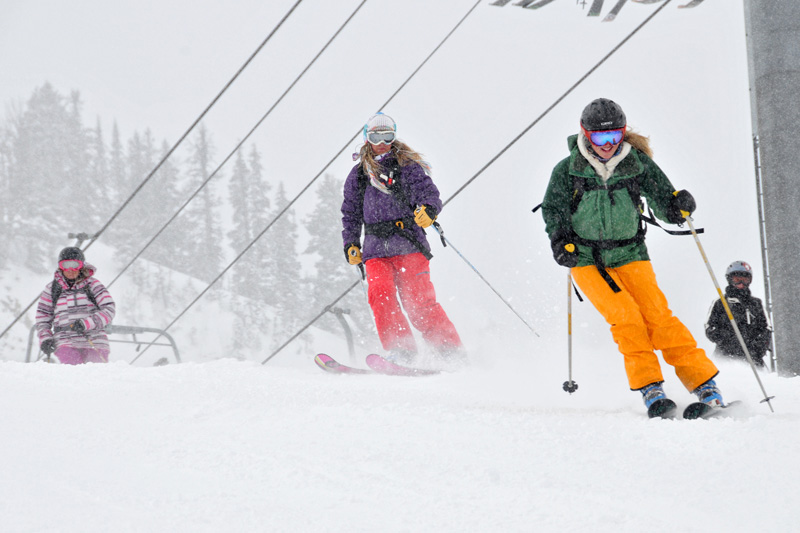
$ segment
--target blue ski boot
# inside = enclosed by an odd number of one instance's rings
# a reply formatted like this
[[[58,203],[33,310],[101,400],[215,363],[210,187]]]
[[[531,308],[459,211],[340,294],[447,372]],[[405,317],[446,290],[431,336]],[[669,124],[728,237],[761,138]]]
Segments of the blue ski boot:
[[[648,418],[673,418],[677,407],[673,401],[667,398],[662,386],[663,382],[655,382],[640,389],[646,407],[648,411]]]
[[[720,392],[716,385],[715,381],[712,378],[693,391],[697,396],[700,402],[701,402],[712,407],[724,407],[725,405]]]
[[[730,405],[724,403],[720,392],[714,380],[710,379],[692,392],[697,395],[699,401],[691,404],[684,410],[683,417],[688,419],[709,418],[717,416],[724,412],[727,416],[733,412],[723,409]],[[741,403],[739,402],[732,402],[731,405]]]

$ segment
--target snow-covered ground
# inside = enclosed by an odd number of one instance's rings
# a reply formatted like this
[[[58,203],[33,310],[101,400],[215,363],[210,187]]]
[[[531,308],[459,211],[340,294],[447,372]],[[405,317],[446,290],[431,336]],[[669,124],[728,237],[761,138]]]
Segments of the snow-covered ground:
[[[743,364],[723,364],[719,382],[727,398],[744,399],[749,413],[737,420],[679,421],[647,420],[639,395],[621,386],[621,357],[609,346],[590,357],[576,355],[575,379],[581,388],[571,396],[560,390],[566,375],[566,360],[559,353],[530,355],[498,349],[496,354],[475,354],[472,368],[455,374],[421,378],[328,375],[314,366],[311,353],[300,368],[263,366],[229,359],[152,368],[134,367],[123,362],[78,367],[0,362],[0,403],[5,406],[2,414],[0,522],[4,531],[24,532],[179,531],[704,531],[796,531],[795,493],[800,467],[795,441],[800,429],[800,397],[796,381],[761,375],[768,392],[775,395],[773,415],[763,403],[751,369]],[[666,389],[682,406],[692,400],[669,371]]]
[[[798,380],[760,375],[776,409],[771,413],[749,366],[722,362],[718,382],[726,399],[743,399],[748,412],[736,420],[648,421],[639,395],[628,390],[621,359],[603,321],[588,303],[575,304],[575,395],[560,389],[567,376],[564,270],[553,263],[540,218],[529,213],[541,198],[551,169],[566,153],[566,136],[576,132],[580,109],[598,95],[619,100],[636,130],[652,136],[656,160],[679,188],[689,188],[698,200],[697,225],[707,228],[702,240],[718,277],[732,260],[745,259],[755,266],[754,293],[763,296],[753,171],[742,2],[708,0],[696,10],[680,10],[675,1],[451,203],[440,217],[450,240],[541,334],[535,338],[454,253],[435,244],[432,274],[438,295],[468,345],[474,365],[459,373],[424,378],[326,375],[312,364],[315,351],[326,351],[348,363],[344,340],[314,332],[314,348],[296,342],[263,367],[264,352],[242,362],[225,356],[234,309],[203,301],[173,328],[185,363],[156,367],[115,345],[111,364],[76,367],[23,362],[32,312],[4,338],[0,355],[0,472],[0,530],[18,532],[233,531],[796,531],[794,499],[800,464],[795,443],[800,412]],[[48,79],[61,90],[78,89],[106,122],[118,117],[124,131],[153,127],[156,136],[178,137],[291,4],[249,1],[215,14],[204,2],[134,5],[94,1],[89,13],[52,0],[41,21],[33,3],[14,2],[0,42],[23,52],[0,58],[19,99]],[[557,2],[537,11],[483,4],[386,110],[398,120],[400,136],[430,157],[442,197],[446,199],[657,7],[630,1],[613,24],[589,18],[572,2]],[[299,191],[403,81],[474,2],[465,0],[386,2],[371,1],[259,133],[256,143],[267,148],[269,174]],[[222,155],[260,116],[358,3],[305,2],[240,86],[210,123]],[[692,239],[670,237],[656,230],[647,235],[654,267],[672,308],[707,349],[701,324],[716,294]],[[0,276],[8,308],[25,306],[48,281],[10,265]],[[117,274],[114,251],[101,242],[90,251],[102,282]],[[665,365],[666,391],[682,406],[693,400]],[[125,295],[137,288],[124,278],[114,290],[125,323]],[[175,317],[155,309],[143,326],[163,327]],[[352,164],[346,152],[330,169],[342,178]],[[16,313],[4,308],[2,328]],[[25,250],[2,250],[17,258]]]

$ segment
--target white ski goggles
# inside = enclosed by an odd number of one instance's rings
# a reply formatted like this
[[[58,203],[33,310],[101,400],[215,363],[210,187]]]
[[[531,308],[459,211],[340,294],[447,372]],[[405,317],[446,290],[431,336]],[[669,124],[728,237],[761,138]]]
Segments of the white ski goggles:
[[[393,143],[396,138],[396,135],[394,131],[371,131],[367,133],[367,139],[370,143],[374,145],[385,144],[389,144]]]

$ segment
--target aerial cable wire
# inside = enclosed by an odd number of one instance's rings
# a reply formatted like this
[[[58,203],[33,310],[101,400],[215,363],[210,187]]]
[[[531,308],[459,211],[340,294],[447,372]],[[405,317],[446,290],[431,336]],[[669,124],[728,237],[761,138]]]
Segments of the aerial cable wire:
[[[302,0],[298,0],[273,29],[270,33],[251,55],[222,89],[164,156],[154,168],[138,186],[98,232],[93,235],[84,249],[84,251],[89,248],[119,215],[124,209],[141,190],[197,125],[205,116],[244,70],[288,18]]]
[[[272,227],[281,216],[289,210],[292,206],[335,161],[362,132],[361,127],[347,142],[303,188],[269,223],[223,270],[191,303],[173,320],[162,331],[166,331],[174,325],[198,301],[215,285],[240,258]],[[389,104],[462,24],[482,1],[478,0],[433,50],[380,107],[382,109]],[[130,363],[132,364],[151,346],[160,338],[156,336]],[[356,282],[335,301],[345,296],[357,283]],[[274,352],[265,362],[278,352]]]
[[[237,152],[295,86],[360,9],[368,0],[362,0],[361,4],[354,10],[350,16],[287,88],[282,94],[233,149],[188,198],[174,214],[164,224],[143,247],[125,266],[107,286],[111,287],[124,273],[149,247],[181,213],[187,206],[219,172],[222,168]]]
[[[238,70],[178,140],[162,158],[153,169],[136,188],[99,231],[93,235],[83,250],[86,251],[99,237],[129,204],[133,199],[149,181],[177,148],[217,102],[277,31],[294,11],[303,0],[297,0],[294,4],[267,36]],[[0,339],[24,316],[39,299],[37,296],[0,334]]]
[[[514,144],[538,123],[576,88],[584,81],[615,53],[634,35],[667,5],[672,0],[667,0],[635,28],[606,55],[588,71],[528,126],[499,152],[485,165],[452,195],[442,204],[445,205],[451,201],[509,149]],[[262,365],[271,359],[293,340],[309,327],[325,313],[323,312],[316,316],[287,341],[262,362]],[[358,281],[351,285],[326,308],[333,305],[345,296],[358,285]]]
[[[477,172],[443,203],[443,206],[448,204],[452,200],[484,172],[488,168],[502,156],[505,152],[525,135],[569,95],[575,89],[580,85],[616,52],[656,15],[672,1],[667,0],[635,28],[621,41],[612,49],[558,98],[530,124],[504,147]]]

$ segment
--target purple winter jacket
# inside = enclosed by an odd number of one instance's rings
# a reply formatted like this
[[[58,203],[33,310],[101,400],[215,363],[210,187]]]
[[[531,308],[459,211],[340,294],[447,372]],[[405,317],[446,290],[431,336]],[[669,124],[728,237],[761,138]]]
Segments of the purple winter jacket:
[[[352,243],[361,244],[362,225],[397,220],[411,216],[415,207],[421,205],[431,206],[439,213],[442,207],[438,189],[420,164],[412,162],[400,168],[399,182],[408,202],[404,206],[395,195],[386,194],[370,184],[365,172],[361,179],[366,179],[367,183],[362,197],[359,190],[359,178],[361,163],[359,162],[350,172],[344,184],[344,200],[341,208],[343,228],[342,234],[344,246]],[[362,258],[364,262],[372,258],[397,256],[420,252],[411,241],[397,234],[384,238],[366,234],[362,248]],[[430,252],[430,246],[421,227],[412,223],[401,231],[410,232]],[[380,162],[386,174],[397,164],[393,154],[389,152]]]

